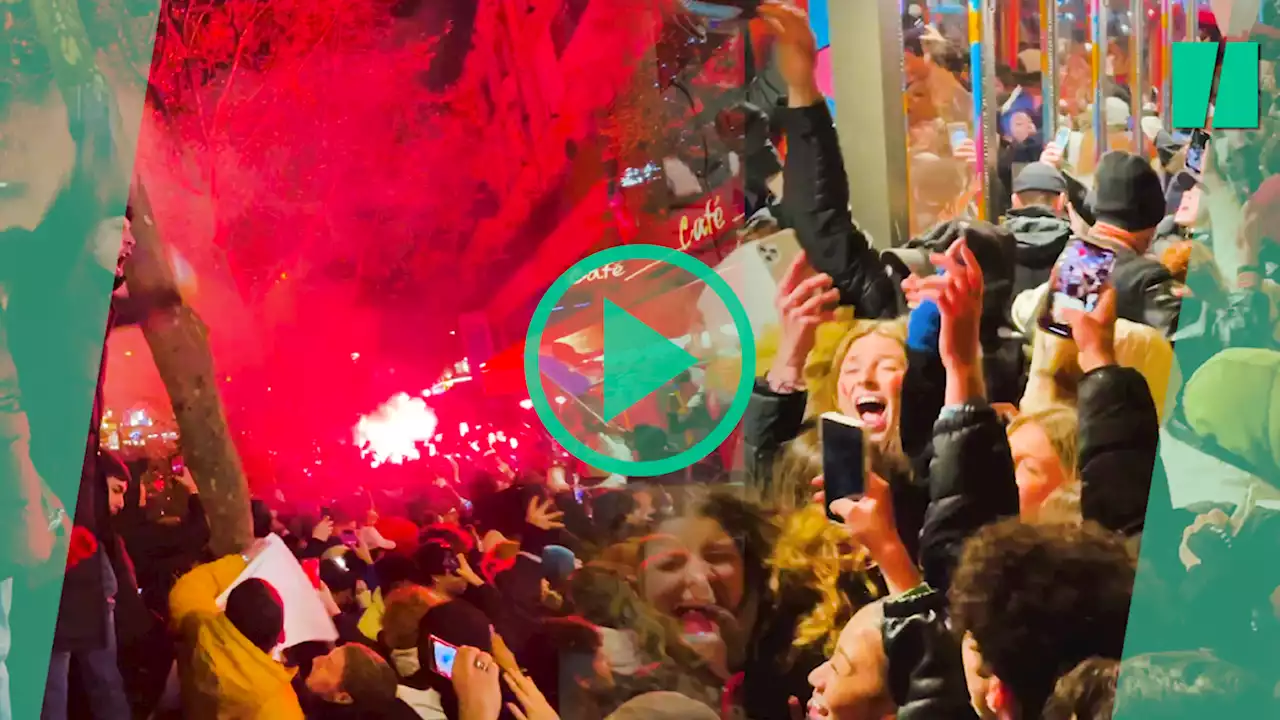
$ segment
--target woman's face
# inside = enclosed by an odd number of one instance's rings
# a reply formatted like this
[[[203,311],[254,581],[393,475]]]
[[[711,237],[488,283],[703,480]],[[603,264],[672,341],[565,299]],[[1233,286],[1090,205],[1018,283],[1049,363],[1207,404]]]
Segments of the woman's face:
[[[1010,132],[1012,140],[1016,143],[1023,143],[1035,133],[1035,124],[1031,117],[1025,113],[1018,112],[1013,114],[1010,120]]]
[[[0,106],[0,231],[18,228],[33,230],[38,226],[74,167],[75,144],[70,134],[66,107],[59,92],[50,88],[41,100],[19,98]]]
[[[1015,467],[1015,474],[1020,496],[1020,515],[1025,520],[1033,520],[1041,505],[1060,487],[1067,481],[1068,474],[1042,427],[1033,421],[1021,425],[1008,436]]]
[[[837,402],[840,412],[854,419],[864,430],[871,442],[881,444],[896,433],[900,416],[901,389],[907,368],[907,360],[904,348],[896,339],[874,333],[862,337],[852,343],[840,367]]]
[[[741,604],[745,593],[744,560],[736,542],[714,518],[688,517],[669,520],[661,524],[653,536],[646,540],[640,572],[641,588],[644,599],[659,611],[679,620],[686,634],[695,635],[708,633],[719,634],[718,618],[723,616],[723,611],[735,612]]]

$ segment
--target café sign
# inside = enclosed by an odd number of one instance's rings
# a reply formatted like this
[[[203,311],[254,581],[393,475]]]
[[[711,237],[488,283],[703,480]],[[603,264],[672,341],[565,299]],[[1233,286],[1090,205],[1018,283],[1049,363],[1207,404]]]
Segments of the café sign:
[[[574,286],[606,280],[621,278],[625,273],[625,268],[623,264],[619,262],[614,262],[592,270],[574,282]]]
[[[701,215],[692,220],[690,215],[682,215],[679,222],[679,250],[685,251],[712,238],[724,230],[727,224],[719,196],[714,196],[706,202]]]

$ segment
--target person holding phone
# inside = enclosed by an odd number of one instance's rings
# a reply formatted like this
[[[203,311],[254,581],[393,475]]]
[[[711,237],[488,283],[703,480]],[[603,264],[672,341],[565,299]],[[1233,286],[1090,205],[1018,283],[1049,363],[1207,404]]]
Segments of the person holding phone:
[[[1170,338],[1177,329],[1181,300],[1178,288],[1171,272],[1149,253],[1158,227],[1165,216],[1164,190],[1157,173],[1142,156],[1113,150],[1102,157],[1094,177],[1094,187],[1088,198],[1089,210],[1095,221],[1085,238],[1090,244],[1115,253],[1114,264],[1110,274],[1116,293],[1116,311],[1120,318],[1154,327]]]

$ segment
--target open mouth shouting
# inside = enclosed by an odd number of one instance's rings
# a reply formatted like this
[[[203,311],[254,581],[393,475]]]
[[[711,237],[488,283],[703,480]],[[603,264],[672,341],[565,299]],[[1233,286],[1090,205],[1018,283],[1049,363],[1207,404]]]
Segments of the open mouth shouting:
[[[720,623],[715,619],[716,614],[704,606],[685,605],[675,608],[675,616],[679,619],[683,634],[688,635],[720,635]]]
[[[872,433],[879,433],[888,429],[889,423],[887,399],[882,395],[875,393],[868,393],[855,397],[855,404],[857,417],[864,429]]]

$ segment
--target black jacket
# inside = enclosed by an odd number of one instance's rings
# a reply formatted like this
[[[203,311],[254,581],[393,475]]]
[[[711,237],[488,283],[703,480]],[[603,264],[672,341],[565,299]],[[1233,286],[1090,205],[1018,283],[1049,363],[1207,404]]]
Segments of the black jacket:
[[[1034,206],[1010,210],[1002,222],[1002,226],[1014,234],[1017,241],[1017,262],[1015,270],[1014,294],[1040,286],[1049,280],[1053,267],[1073,234],[1068,220],[1058,217],[1048,208]]]
[[[947,408],[935,424],[934,453],[929,469],[929,503],[921,535],[920,562],[925,581],[940,592],[947,592],[964,543],[976,531],[987,524],[1019,514],[1019,498],[1012,457],[1004,427],[995,411],[983,401],[956,408]]]
[[[888,666],[888,683],[891,696],[898,708],[896,717],[902,720],[968,720],[975,717],[970,703],[958,641],[947,625],[947,600],[946,595],[930,588],[924,592],[885,602],[882,633]]]
[[[851,306],[858,318],[891,318],[898,315],[901,293],[885,272],[878,254],[872,247],[868,236],[855,224],[849,209],[850,193],[838,139],[828,105],[824,101],[808,107],[779,109],[777,117],[788,141],[784,172],[783,207],[813,268],[832,277],[841,295],[841,304]]]
[[[1166,338],[1172,338],[1178,327],[1181,299],[1174,293],[1175,283],[1171,272],[1155,259],[1123,245],[1096,238],[1090,240],[1116,251],[1117,257],[1111,280],[1116,292],[1116,310],[1119,318],[1151,326],[1162,332]]]
[[[1167,483],[1153,488],[1152,479],[1156,471],[1159,428],[1157,411],[1146,381],[1140,372],[1132,368],[1109,366],[1088,372],[1080,381],[1078,401],[1079,427],[1079,470],[1082,482],[1082,510],[1084,519],[1095,521],[1109,529],[1129,535],[1142,532],[1150,497],[1162,507],[1171,505]]]

